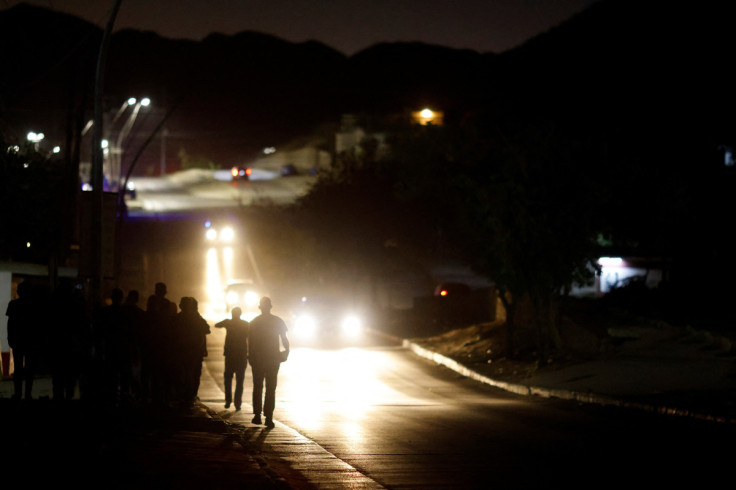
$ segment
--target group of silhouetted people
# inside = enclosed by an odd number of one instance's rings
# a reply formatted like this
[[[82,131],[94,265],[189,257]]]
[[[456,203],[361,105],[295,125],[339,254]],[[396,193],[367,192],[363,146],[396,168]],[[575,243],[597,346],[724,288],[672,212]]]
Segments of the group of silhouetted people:
[[[139,293],[133,289],[126,297],[121,289],[116,288],[111,291],[108,304],[89,314],[80,291],[67,281],[62,281],[53,293],[47,294],[43,288],[24,282],[17,286],[17,298],[10,302],[6,313],[8,317],[8,340],[13,353],[15,398],[32,399],[33,379],[41,372],[51,373],[54,400],[72,400],[78,387],[80,397],[114,404],[130,402],[191,405],[196,399],[203,357],[207,355],[206,335],[210,333],[209,326],[199,313],[197,299],[183,296],[178,307],[166,297],[167,289],[165,283],[156,283],[154,294],[148,298],[145,310],[138,306]]]
[[[9,302],[6,314],[8,318],[8,341],[12,351],[14,366],[14,398],[31,399],[34,379],[41,370],[51,372],[54,399],[68,399],[73,397],[78,385],[81,389],[87,379],[84,375],[88,372],[92,358],[92,327],[87,314],[83,297],[70,281],[63,279],[53,293],[47,293],[46,289],[31,283],[21,282],[17,288],[17,298]]]
[[[32,399],[33,379],[41,371],[52,373],[53,400],[71,400],[79,388],[80,398],[116,404],[131,402],[169,406],[190,406],[196,401],[201,374],[203,358],[207,356],[207,336],[210,332],[209,325],[199,313],[197,299],[183,296],[178,306],[167,298],[167,286],[157,282],[154,293],[148,298],[145,310],[138,306],[139,292],[133,289],[126,296],[120,288],[113,289],[105,306],[89,314],[80,289],[64,279],[54,292],[47,295],[42,288],[22,281],[17,288],[17,297],[8,304],[8,339],[13,353],[15,398]],[[238,307],[232,308],[232,317],[214,325],[226,329],[224,381],[226,408],[234,403],[236,410],[241,408],[246,368],[250,360],[253,378],[253,423],[261,424],[261,413],[265,416],[265,425],[272,428],[277,378],[280,365],[289,355],[286,323],[279,317],[271,314],[272,304],[268,297],[262,297],[259,304],[262,313],[249,323],[241,318],[242,310]]]
[[[189,406],[196,400],[203,358],[207,355],[206,337],[210,332],[209,326],[199,312],[197,299],[190,297],[182,297],[178,306],[166,297],[167,289],[165,283],[156,283],[154,294],[148,298],[145,311],[138,306],[138,293],[132,290],[124,301],[122,289],[114,289],[110,295],[111,304],[101,309],[94,323],[96,332],[95,356],[102,376],[100,382],[104,399],[117,402],[133,401],[166,405],[176,404]]]

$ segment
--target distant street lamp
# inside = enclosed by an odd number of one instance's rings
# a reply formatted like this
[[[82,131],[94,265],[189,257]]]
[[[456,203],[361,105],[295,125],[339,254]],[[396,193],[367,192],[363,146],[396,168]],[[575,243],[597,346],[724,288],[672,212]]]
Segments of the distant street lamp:
[[[125,101],[118,110],[112,121],[113,124],[120,118],[122,114],[128,107],[136,104],[137,100],[135,97],[131,97]]]
[[[35,152],[36,151],[38,151],[39,147],[39,143],[43,140],[45,136],[44,133],[38,133],[34,132],[30,131],[32,132],[27,133],[27,140],[32,143],[33,143]]]
[[[421,125],[438,125],[438,126],[443,124],[443,112],[434,110],[427,108],[412,113],[412,119],[417,123]]]
[[[151,102],[150,98],[144,98],[139,101],[131,97],[123,105],[116,115],[114,121],[118,118],[127,107],[134,104],[134,108],[118,134],[115,146],[112,146],[110,172],[110,183],[112,190],[116,190],[120,191],[120,180],[122,177],[122,146],[123,142],[128,135],[135,122],[141,107],[146,107],[150,106]]]

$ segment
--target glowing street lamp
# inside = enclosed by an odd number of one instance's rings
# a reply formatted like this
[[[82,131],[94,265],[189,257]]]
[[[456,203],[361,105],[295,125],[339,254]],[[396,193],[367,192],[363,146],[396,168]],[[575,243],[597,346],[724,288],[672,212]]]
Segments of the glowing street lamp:
[[[146,97],[140,100],[132,97],[126,101],[118,112],[118,116],[124,109],[133,104],[133,110],[124,124],[118,135],[115,146],[111,149],[113,154],[111,165],[111,172],[110,180],[114,187],[118,185],[122,172],[122,167],[121,163],[122,157],[122,143],[129,133],[137,117],[141,107],[149,107],[151,103],[150,98]]]
[[[34,147],[34,148],[38,152],[39,144],[45,137],[44,133],[37,133],[32,131],[27,133],[27,140],[32,143],[33,143]]]
[[[412,113],[412,119],[417,123],[421,125],[442,125],[443,121],[443,112],[434,110],[427,108]]]

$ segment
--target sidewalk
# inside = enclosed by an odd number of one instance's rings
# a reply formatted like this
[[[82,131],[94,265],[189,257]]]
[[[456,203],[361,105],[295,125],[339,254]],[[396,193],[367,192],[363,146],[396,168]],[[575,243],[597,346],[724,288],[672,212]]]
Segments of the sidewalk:
[[[246,405],[243,411],[223,410],[224,396],[208,372],[204,369],[200,387],[200,401],[192,408],[184,409],[131,406],[125,408],[93,406],[76,399],[61,405],[51,400],[51,383],[48,377],[40,377],[34,386],[34,401],[12,401],[12,379],[3,379],[0,383],[0,414],[5,422],[0,433],[0,459],[5,477],[17,476],[33,488],[69,482],[77,488],[166,488],[189,489],[213,488],[286,489],[345,488],[379,489],[383,487],[296,431],[276,421],[276,427],[272,429],[250,424],[252,413]]]
[[[527,373],[502,371],[494,364],[461,363],[462,353],[456,351],[451,355],[438,353],[439,347],[426,339],[403,340],[403,345],[418,355],[443,365],[473,379],[517,394],[574,400],[580,402],[631,408],[675,416],[689,417],[723,423],[736,423],[736,347],[729,339],[703,331],[665,326],[627,329],[617,332],[620,344],[608,353],[592,359],[556,366],[536,368]]]

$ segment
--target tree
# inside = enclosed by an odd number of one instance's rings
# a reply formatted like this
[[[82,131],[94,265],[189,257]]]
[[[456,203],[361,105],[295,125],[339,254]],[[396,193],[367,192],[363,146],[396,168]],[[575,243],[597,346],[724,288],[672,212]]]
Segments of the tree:
[[[197,154],[189,154],[183,147],[178,153],[181,163],[181,170],[196,169],[216,169],[220,167],[216,163],[205,156]]]
[[[66,201],[62,199],[65,191],[64,184],[63,161],[59,159],[48,159],[35,150],[32,145],[21,147],[0,141],[0,228],[3,232],[0,236],[0,258],[47,264],[52,254],[58,251],[64,208],[58,204]]]
[[[493,280],[507,309],[507,336],[509,353],[513,352],[517,315],[522,304],[530,304],[538,354],[546,355],[562,347],[557,325],[557,301],[574,283],[590,275],[588,265],[597,251],[595,240],[598,223],[594,218],[598,203],[593,172],[587,172],[584,163],[591,155],[591,150],[551,125],[519,123],[515,125],[474,124],[452,127],[416,127],[402,134],[393,141],[391,166],[399,198],[425,209],[426,224],[435,229],[437,251],[450,250]]]
[[[421,275],[422,263],[427,254],[413,244],[425,242],[425,229],[415,208],[396,199],[393,182],[383,166],[374,140],[367,138],[357,151],[348,151],[338,156],[332,168],[322,173],[308,194],[297,203],[294,214],[295,223],[312,235],[314,245],[310,262],[313,269],[313,277],[322,279],[325,284],[332,284],[342,291],[351,291],[353,299],[370,301],[374,306],[380,303],[376,295],[383,279],[409,272],[414,276]]]

